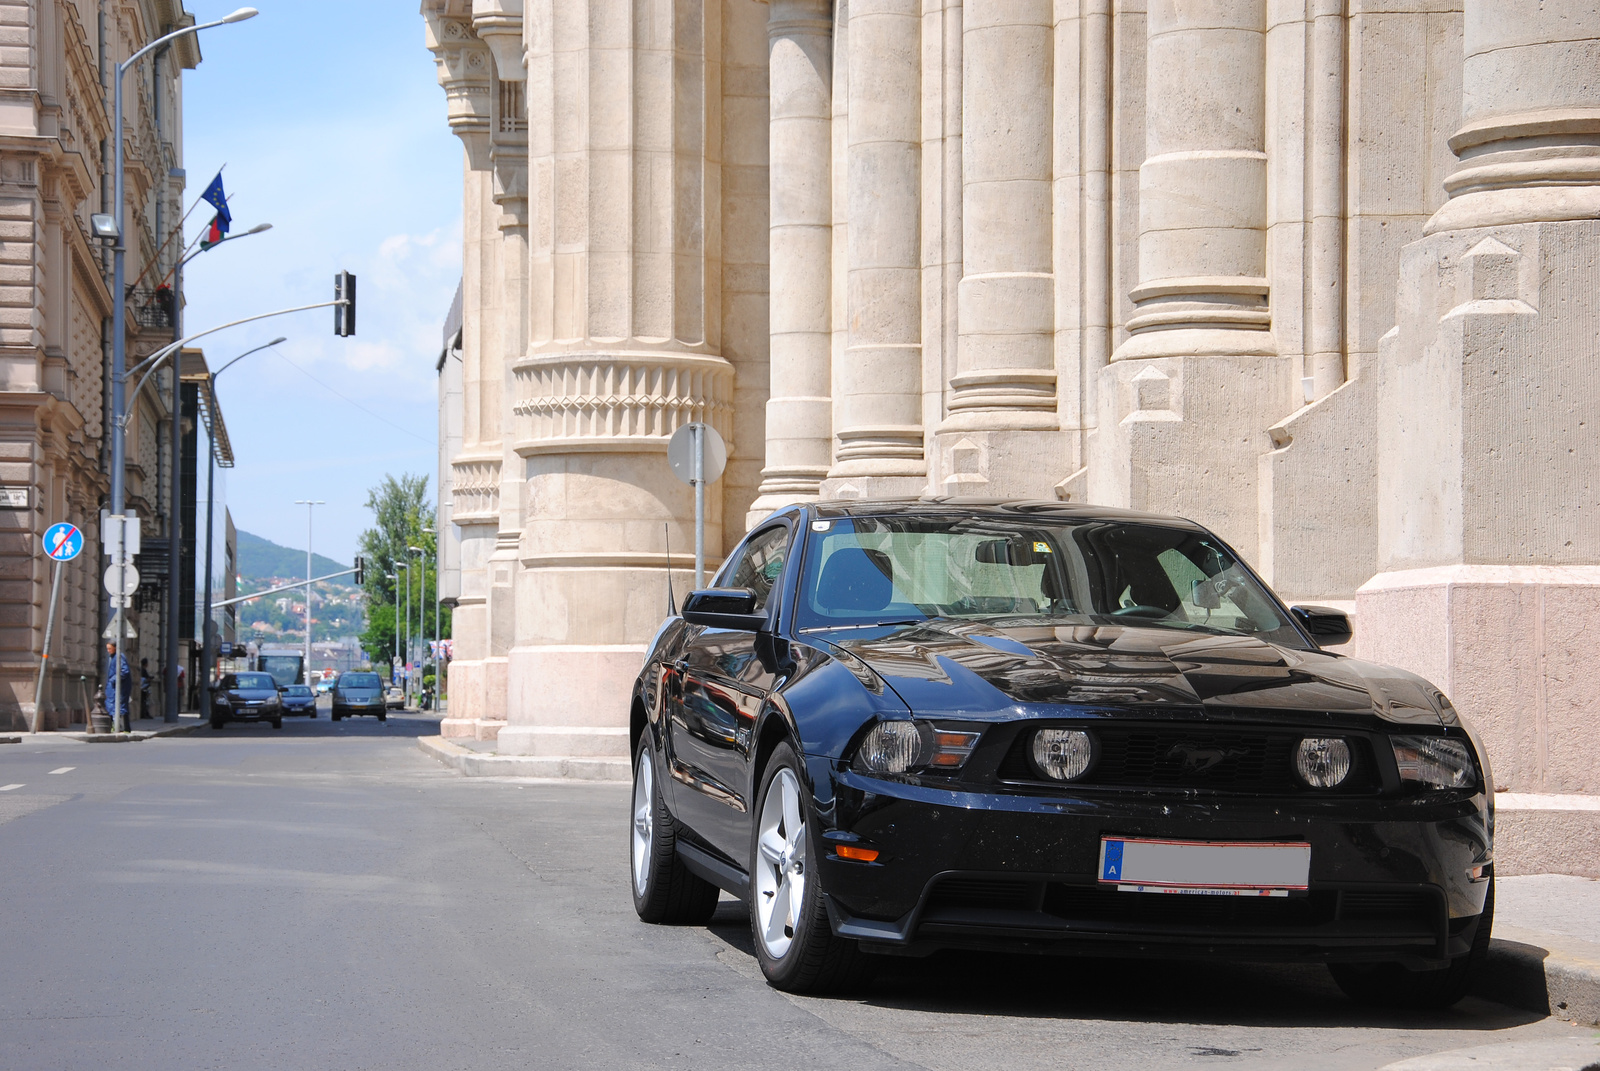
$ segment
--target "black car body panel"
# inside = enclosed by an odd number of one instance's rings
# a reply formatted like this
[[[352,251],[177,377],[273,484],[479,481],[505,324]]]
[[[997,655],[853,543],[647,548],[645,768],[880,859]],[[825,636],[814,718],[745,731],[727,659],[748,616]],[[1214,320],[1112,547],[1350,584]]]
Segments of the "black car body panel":
[[[1071,953],[1232,955],[1256,959],[1383,960],[1430,968],[1465,953],[1492,877],[1492,775],[1479,742],[1438,689],[1414,674],[1320,650],[1298,616],[1270,596],[1285,625],[1274,639],[1119,622],[1048,626],[1026,615],[797,629],[795,611],[808,531],[844,517],[983,516],[998,524],[1042,518],[1164,525],[1216,538],[1189,521],[1051,503],[839,503],[788,508],[756,527],[715,580],[726,588],[747,547],[780,524],[791,536],[762,629],[718,628],[670,617],[657,632],[636,685],[632,735],[654,751],[690,869],[739,895],[747,893],[753,800],[765,755],[787,738],[803,760],[815,859],[835,932],[871,950],[915,954],[950,945]],[[1097,879],[1102,837],[1310,844],[1309,888],[1273,898],[1123,892]],[[959,770],[875,777],[851,765],[863,737],[880,722],[906,720],[982,735]],[[1390,738],[1400,733],[1465,741],[1477,768],[1473,786],[1420,792],[1400,778]],[[1024,742],[1039,727],[1082,728],[1094,734],[1098,751],[1089,772],[1073,783],[1050,782],[1026,760]],[[1290,750],[1306,735],[1345,739],[1352,753],[1351,774],[1335,789],[1312,789],[1291,771]],[[879,851],[873,862],[842,860],[833,849],[845,843]]]

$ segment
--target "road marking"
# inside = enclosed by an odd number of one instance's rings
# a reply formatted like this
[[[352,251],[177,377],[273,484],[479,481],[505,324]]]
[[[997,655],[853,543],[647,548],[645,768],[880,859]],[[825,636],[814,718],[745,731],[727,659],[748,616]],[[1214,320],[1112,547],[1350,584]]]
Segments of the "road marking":
[[[77,767],[67,766],[48,771],[50,775],[58,775],[70,772]]]
[[[0,786],[0,792],[12,791],[24,787],[24,784],[16,783]]]

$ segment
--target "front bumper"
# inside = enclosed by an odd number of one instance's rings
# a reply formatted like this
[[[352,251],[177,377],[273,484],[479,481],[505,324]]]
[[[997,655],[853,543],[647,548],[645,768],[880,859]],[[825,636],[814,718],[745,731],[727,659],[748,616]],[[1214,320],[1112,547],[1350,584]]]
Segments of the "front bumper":
[[[1077,796],[957,790],[864,777],[830,762],[819,808],[818,866],[835,933],[860,940],[866,950],[918,955],[948,946],[1095,955],[1220,956],[1254,960],[1397,961],[1416,967],[1437,966],[1468,951],[1492,872],[1491,836],[1484,796],[1442,792],[1433,797],[1333,799],[1184,796],[1157,792],[1102,792]],[[1096,881],[1102,835],[1192,840],[1301,841],[1311,844],[1309,890],[1272,898],[1122,892]],[[831,849],[842,842],[878,848],[877,862],[840,860]]]

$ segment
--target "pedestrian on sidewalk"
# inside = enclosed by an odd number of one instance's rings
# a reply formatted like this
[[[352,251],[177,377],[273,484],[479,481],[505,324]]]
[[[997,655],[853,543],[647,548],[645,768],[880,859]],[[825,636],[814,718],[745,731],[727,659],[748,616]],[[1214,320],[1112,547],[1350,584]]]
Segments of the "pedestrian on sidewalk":
[[[142,658],[140,665],[140,678],[139,685],[141,720],[147,720],[151,718],[150,709],[150,695],[152,678],[149,672],[149,658]]]
[[[106,642],[105,690],[107,701],[117,708],[112,710],[114,731],[125,732],[129,726],[128,718],[133,684],[132,672],[126,656],[119,653],[118,646],[115,642]]]

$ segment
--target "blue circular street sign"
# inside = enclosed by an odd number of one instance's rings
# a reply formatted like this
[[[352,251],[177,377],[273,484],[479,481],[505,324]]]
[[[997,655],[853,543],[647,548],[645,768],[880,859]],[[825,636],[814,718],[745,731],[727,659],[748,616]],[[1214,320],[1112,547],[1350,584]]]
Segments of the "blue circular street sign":
[[[82,531],[75,525],[63,522],[51,526],[46,532],[44,538],[44,545],[48,556],[55,561],[62,562],[69,561],[77,557],[82,552],[84,541]]]

